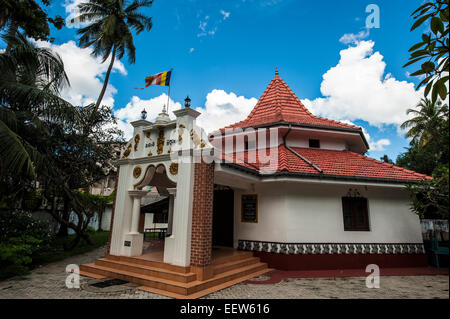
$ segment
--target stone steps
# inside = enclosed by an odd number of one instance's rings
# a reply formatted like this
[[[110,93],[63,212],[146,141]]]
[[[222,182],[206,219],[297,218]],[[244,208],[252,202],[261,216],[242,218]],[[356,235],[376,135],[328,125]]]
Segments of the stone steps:
[[[141,285],[140,289],[149,291],[176,298],[197,298],[239,282],[243,281],[271,270],[267,268],[267,264],[260,262],[259,258],[254,257],[250,253],[233,256],[229,258],[221,258],[218,263],[213,264],[213,277],[203,281],[197,280],[197,275],[189,271],[189,267],[182,267],[170,265],[162,263],[157,267],[157,263],[136,258],[110,258],[110,256],[100,259],[93,263],[80,266],[80,273],[91,277],[96,276],[102,276],[112,278],[116,278]],[[138,263],[134,262],[138,259]]]
[[[253,256],[248,258],[243,259],[233,260],[231,261],[213,265],[213,275],[217,275],[230,270],[246,266],[260,262],[259,258]]]
[[[164,268],[145,265],[146,264],[136,264],[132,262],[112,260],[110,259],[103,258],[95,261],[95,265],[116,269],[123,270],[139,274],[166,279],[168,280],[182,282],[190,282],[196,280],[197,277],[195,273],[189,273],[172,271]]]

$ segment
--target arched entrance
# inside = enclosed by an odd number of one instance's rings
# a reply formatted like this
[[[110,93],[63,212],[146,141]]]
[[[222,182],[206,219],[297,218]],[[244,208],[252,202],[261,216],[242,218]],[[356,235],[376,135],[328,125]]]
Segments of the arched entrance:
[[[176,183],[168,177],[164,164],[155,165],[148,165],[142,179],[133,187],[138,190],[148,190],[147,194],[141,198],[139,228],[139,232],[144,234],[143,239],[142,259],[162,261],[164,254],[164,245],[166,236],[171,236],[172,232],[173,216],[174,191],[176,188]],[[157,221],[155,218],[159,216]]]

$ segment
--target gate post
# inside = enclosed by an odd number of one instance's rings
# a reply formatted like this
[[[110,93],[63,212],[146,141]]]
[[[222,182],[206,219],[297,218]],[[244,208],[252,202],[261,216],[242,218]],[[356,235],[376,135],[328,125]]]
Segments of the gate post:
[[[192,227],[191,250],[191,257],[190,261],[191,267],[197,274],[199,280],[205,280],[213,276],[211,264],[213,208],[214,180],[214,163],[206,163],[202,161],[195,164],[194,173],[194,190],[192,214]]]

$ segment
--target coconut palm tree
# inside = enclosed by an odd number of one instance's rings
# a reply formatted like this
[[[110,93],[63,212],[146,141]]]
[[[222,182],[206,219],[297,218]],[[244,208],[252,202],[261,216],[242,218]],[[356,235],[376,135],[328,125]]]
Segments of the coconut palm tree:
[[[28,41],[24,35],[17,32],[14,36],[9,34],[3,36],[4,41],[10,44],[10,49],[0,54],[0,168],[4,172],[22,174],[33,177],[35,173],[35,169],[41,158],[37,146],[29,141],[46,130],[42,122],[47,120],[56,121],[64,121],[66,116],[73,116],[72,105],[58,96],[60,90],[69,84],[61,58],[50,50],[46,48],[38,48]]]
[[[81,36],[79,40],[80,46],[84,48],[88,47],[92,47],[94,56],[101,56],[103,64],[111,55],[111,58],[102,89],[95,105],[95,109],[99,107],[105,93],[111,71],[116,57],[120,60],[126,52],[130,64],[135,63],[135,47],[133,41],[133,35],[131,29],[138,34],[145,30],[149,31],[152,26],[151,18],[146,16],[139,12],[139,9],[152,6],[153,0],[134,0],[131,2],[124,0],[89,0],[88,2],[82,3],[78,6],[80,14],[77,18],[72,19],[72,23],[77,21],[81,22],[90,22],[88,26],[79,29],[77,33]]]
[[[444,104],[439,100],[434,103],[427,98],[422,98],[420,103],[416,106],[420,109],[408,109],[406,114],[413,114],[414,117],[404,122],[400,127],[403,129],[409,129],[406,134],[407,137],[412,138],[412,142],[422,147],[428,144],[437,135],[436,130],[440,125],[443,118],[448,118],[448,108],[447,104]]]

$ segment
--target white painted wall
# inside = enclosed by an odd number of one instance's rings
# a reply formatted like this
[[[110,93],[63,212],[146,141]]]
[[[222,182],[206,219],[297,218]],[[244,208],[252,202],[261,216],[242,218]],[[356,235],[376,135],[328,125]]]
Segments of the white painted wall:
[[[309,135],[306,136],[299,137],[291,138],[290,139],[288,135],[287,144],[288,146],[295,147],[309,148],[309,139],[320,139],[320,149],[339,150],[346,150],[346,141],[343,139],[328,137]]]
[[[110,226],[112,213],[112,205],[107,205],[103,214],[101,224],[101,228],[106,231],[108,231],[110,230]]]
[[[234,238],[236,247],[238,239],[294,243],[422,243],[421,228],[418,216],[409,210],[409,200],[407,191],[403,189],[371,186],[361,186],[299,183],[293,182],[274,182],[255,185],[255,192],[246,192],[235,190],[235,221]],[[350,187],[356,187],[363,196],[368,198],[370,231],[344,231],[341,197],[346,195]],[[241,194],[258,193],[258,223],[241,223]]]

